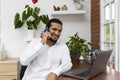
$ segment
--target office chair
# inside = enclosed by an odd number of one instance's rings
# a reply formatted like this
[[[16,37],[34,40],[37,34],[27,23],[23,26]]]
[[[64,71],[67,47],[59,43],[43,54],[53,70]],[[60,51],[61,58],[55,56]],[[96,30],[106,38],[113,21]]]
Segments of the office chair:
[[[26,69],[27,67],[28,66],[23,66],[22,64],[20,72],[20,80],[22,80],[23,77]]]

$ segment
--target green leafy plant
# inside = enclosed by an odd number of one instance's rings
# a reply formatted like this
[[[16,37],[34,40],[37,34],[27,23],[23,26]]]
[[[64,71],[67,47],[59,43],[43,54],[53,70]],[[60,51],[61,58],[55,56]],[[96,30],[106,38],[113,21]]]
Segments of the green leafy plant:
[[[74,3],[80,3],[80,1],[78,0],[73,0]]]
[[[74,3],[79,3],[85,0],[73,0]]]
[[[86,60],[87,56],[87,54],[91,51],[90,47],[91,49],[91,43],[90,42],[86,42],[86,40],[81,38],[78,36],[78,32],[72,36],[70,36],[70,40],[67,42],[66,43],[66,44],[68,47],[70,51],[71,55],[79,55],[78,58],[81,56],[83,56],[84,60]]]
[[[40,13],[40,8],[37,7],[33,8],[32,8],[28,6],[27,8],[26,6],[26,8],[23,12],[21,16],[19,13],[16,13],[14,19],[14,23],[15,29],[21,28],[23,25],[27,25],[27,29],[32,29],[37,30],[38,28],[38,26],[41,21],[45,24],[48,22],[49,18],[47,14],[46,15],[42,14],[43,15],[38,14]]]

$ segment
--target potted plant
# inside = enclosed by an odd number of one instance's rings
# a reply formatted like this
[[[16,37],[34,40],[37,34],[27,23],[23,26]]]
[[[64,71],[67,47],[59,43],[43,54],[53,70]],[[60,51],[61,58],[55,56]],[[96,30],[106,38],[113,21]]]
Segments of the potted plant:
[[[33,8],[28,5],[25,6],[25,11],[24,9],[21,16],[20,13],[17,12],[15,15],[14,19],[14,23],[15,29],[17,29],[23,27],[23,26],[27,28],[26,34],[27,32],[27,37],[28,39],[32,39],[34,36],[34,31],[38,29],[38,26],[40,22],[43,22],[45,24],[48,22],[49,18],[47,14],[40,14],[40,8],[36,7],[33,7]],[[32,3],[35,4],[39,1],[37,0],[32,0]]]
[[[31,29],[34,30],[32,29],[37,30],[38,28],[38,26],[41,20],[45,25],[47,23],[49,19],[48,15],[44,15],[43,13],[43,15],[39,15],[40,11],[40,8],[36,7],[35,8],[27,7],[23,12],[21,16],[19,15],[21,14],[17,13],[15,14],[14,21],[15,29],[21,28],[23,25],[27,26],[27,29]]]
[[[80,57],[81,55],[84,59],[85,61],[87,57],[87,54],[91,51],[90,47],[91,49],[91,43],[86,41],[86,40],[81,38],[78,36],[78,32],[72,36],[70,36],[70,40],[67,42],[66,43],[70,51],[70,53],[72,60],[78,60]]]
[[[85,0],[73,0],[74,3],[80,3]]]
[[[81,2],[84,0],[73,0],[73,4],[74,3],[77,10],[78,10],[82,9],[83,5]]]

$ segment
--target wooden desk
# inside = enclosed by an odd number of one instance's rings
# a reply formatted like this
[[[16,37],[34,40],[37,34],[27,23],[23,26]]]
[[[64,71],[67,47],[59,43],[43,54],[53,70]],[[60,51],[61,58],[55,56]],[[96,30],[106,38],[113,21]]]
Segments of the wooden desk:
[[[116,71],[108,66],[107,66],[105,71],[97,76],[91,79],[92,80],[120,80],[120,73]],[[76,68],[89,66],[90,65],[84,62],[82,62],[76,61],[78,62],[73,62],[73,66],[72,69],[76,69]],[[79,80],[79,79],[66,76],[62,75],[60,76],[60,80]]]

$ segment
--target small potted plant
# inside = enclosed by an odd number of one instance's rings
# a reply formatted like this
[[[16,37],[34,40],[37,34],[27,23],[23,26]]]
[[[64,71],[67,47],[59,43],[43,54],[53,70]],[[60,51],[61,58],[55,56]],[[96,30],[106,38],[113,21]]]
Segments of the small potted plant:
[[[31,29],[34,30],[32,29],[37,30],[38,28],[38,26],[41,20],[45,25],[47,23],[49,19],[48,15],[44,15],[43,13],[43,15],[39,15],[40,11],[40,8],[36,7],[35,8],[29,7],[27,7],[23,12],[21,16],[20,15],[19,13],[16,13],[14,18],[14,22],[15,28],[16,29],[23,27],[25,25],[27,25],[27,29],[29,29],[29,30]]]
[[[78,35],[78,31],[75,35],[71,36],[70,35],[70,40],[67,42],[66,43],[70,51],[70,53],[72,60],[79,60],[79,59],[81,55],[84,59],[85,60],[86,60],[88,53],[92,50],[90,49],[91,47],[91,43],[86,41],[87,40],[80,38]]]
[[[20,13],[17,12],[15,15],[14,19],[14,23],[15,29],[18,29],[24,26],[25,28],[26,26],[28,38],[29,36],[30,38],[33,37],[34,33],[34,30],[37,30],[38,28],[39,23],[42,22],[45,24],[48,22],[49,18],[47,14],[40,14],[40,8],[36,7],[33,7],[33,8],[28,5],[25,6],[25,11],[24,9],[21,16]],[[37,3],[38,0],[32,0],[33,4]]]
[[[83,6],[83,4],[81,2],[84,0],[73,0],[73,4],[74,3],[77,10],[81,10]]]

